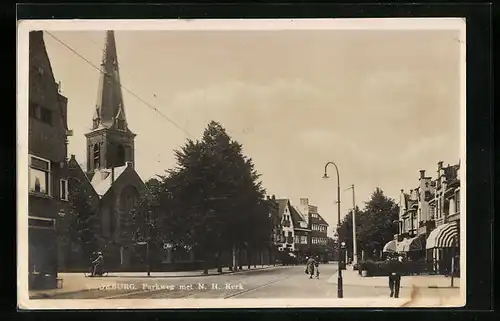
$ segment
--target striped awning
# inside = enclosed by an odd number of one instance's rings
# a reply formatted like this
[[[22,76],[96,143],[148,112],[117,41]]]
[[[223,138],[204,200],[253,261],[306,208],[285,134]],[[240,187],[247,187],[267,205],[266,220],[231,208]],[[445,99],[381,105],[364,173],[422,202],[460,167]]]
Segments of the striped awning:
[[[424,248],[423,244],[424,242],[422,238],[417,236],[418,237],[410,238],[412,239],[407,239],[405,243],[403,248],[404,252],[416,251],[423,250]]]
[[[405,252],[405,248],[408,241],[408,239],[404,238],[401,242],[397,242],[396,248],[396,252],[401,253],[401,252]]]
[[[442,248],[457,247],[458,245],[458,237],[459,227],[457,222],[447,223],[439,226],[432,231],[427,239],[426,249],[438,248]]]
[[[396,252],[396,242],[397,241],[393,240],[385,244],[383,248],[383,252],[387,252],[391,253]]]

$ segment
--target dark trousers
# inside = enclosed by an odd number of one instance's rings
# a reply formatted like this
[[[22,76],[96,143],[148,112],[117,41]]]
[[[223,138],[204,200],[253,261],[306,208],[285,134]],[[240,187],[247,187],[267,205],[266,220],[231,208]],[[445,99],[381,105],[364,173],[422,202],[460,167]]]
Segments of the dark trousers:
[[[96,275],[98,273],[102,273],[101,266],[101,264],[97,263],[93,265],[93,271],[92,271],[93,273],[91,274]]]
[[[391,292],[390,293],[390,297],[398,298],[399,297],[400,285],[401,277],[400,275],[396,275],[396,276],[391,275],[390,277],[389,275],[389,287]]]

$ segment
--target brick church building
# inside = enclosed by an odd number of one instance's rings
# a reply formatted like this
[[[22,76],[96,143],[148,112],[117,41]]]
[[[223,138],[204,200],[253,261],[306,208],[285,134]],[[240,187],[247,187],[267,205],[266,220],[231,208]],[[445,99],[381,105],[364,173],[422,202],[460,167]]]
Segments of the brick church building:
[[[80,165],[73,154],[68,163],[69,186],[71,191],[75,187],[86,195],[90,206],[96,220],[93,228],[98,240],[98,250],[103,251],[106,269],[120,270],[129,268],[134,260],[133,248],[130,237],[125,230],[125,224],[129,221],[131,212],[136,206],[145,185],[135,169],[134,142],[136,135],[128,128],[120,82],[116,45],[113,31],[107,31],[96,104],[90,132],[86,133],[86,167],[85,171]],[[71,270],[71,247],[68,243],[66,249],[61,249],[59,264],[61,270]]]

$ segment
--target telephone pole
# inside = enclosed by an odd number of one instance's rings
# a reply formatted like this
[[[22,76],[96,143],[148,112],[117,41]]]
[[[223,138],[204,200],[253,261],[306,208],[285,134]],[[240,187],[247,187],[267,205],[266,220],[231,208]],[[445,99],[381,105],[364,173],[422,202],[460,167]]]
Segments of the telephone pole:
[[[353,263],[354,265],[357,264],[357,247],[356,228],[356,224],[355,213],[356,209],[355,196],[355,191],[354,184],[352,184],[350,188],[352,189],[352,198],[353,204],[352,215],[353,235]]]

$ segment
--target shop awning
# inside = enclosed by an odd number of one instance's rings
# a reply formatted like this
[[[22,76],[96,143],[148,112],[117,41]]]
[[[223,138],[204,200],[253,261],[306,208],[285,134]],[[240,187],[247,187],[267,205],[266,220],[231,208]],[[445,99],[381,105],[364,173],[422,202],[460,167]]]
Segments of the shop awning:
[[[442,248],[457,247],[458,243],[458,222],[450,222],[452,223],[447,223],[439,226],[432,231],[427,239],[426,249],[438,248]]]
[[[401,242],[397,242],[396,248],[396,252],[401,253],[401,252],[405,252],[405,249],[408,239],[404,238]]]
[[[394,240],[391,241],[385,244],[385,246],[383,248],[383,252],[387,252],[391,253],[396,252],[396,241]]]
[[[424,248],[424,242],[422,239],[422,238],[417,236],[417,237],[412,238],[410,239],[406,239],[403,249],[404,252],[416,251],[423,250]]]

